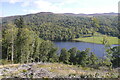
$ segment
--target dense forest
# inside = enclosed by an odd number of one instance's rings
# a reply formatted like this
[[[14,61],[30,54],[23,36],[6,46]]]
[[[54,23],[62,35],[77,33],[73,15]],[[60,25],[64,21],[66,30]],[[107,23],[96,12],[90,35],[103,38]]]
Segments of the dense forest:
[[[118,20],[117,15],[99,15],[85,15],[61,14],[56,14],[48,12],[42,12],[40,13],[34,14],[30,14],[22,16],[23,17],[24,23],[27,28],[31,28],[34,31],[39,35],[39,37],[45,40],[52,40],[63,41],[70,40],[76,38],[83,37],[81,36],[86,35],[88,34],[92,36],[96,32],[103,34],[110,35],[110,36],[114,36],[118,37],[119,35],[119,31],[117,26]],[[2,19],[3,28],[4,26],[5,28],[8,23],[13,23],[15,19],[17,19],[21,16],[13,16],[9,17],[6,17]]]
[[[117,28],[117,16],[108,16],[110,15],[104,16],[85,16],[61,14],[45,13],[39,13],[37,14],[31,14],[23,16],[19,16],[7,17],[3,18],[2,27],[3,27],[2,32],[2,53],[3,62],[2,62],[4,65],[4,60],[8,60],[12,63],[23,63],[38,62],[42,61],[43,62],[61,62],[67,64],[82,65],[80,66],[87,67],[98,68],[99,66],[116,67],[120,67],[120,62],[119,64],[120,59],[119,54],[120,56],[119,46],[108,49],[106,49],[107,53],[107,54],[106,58],[100,59],[93,53],[88,49],[81,51],[74,48],[67,50],[65,48],[61,49],[61,53],[57,55],[57,49],[54,45],[50,40],[65,40],[63,41],[70,40],[76,38],[82,37],[84,35],[89,34],[93,36],[95,32],[96,32],[112,36],[117,36],[118,38],[119,31]],[[107,45],[105,39],[103,42],[106,47]]]

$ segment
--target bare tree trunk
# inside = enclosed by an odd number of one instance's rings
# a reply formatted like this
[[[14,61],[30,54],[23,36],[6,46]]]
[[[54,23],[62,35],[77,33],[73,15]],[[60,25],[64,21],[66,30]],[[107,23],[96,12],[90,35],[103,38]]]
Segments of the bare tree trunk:
[[[13,36],[14,32],[12,35],[12,40],[11,44],[12,52],[11,50],[12,54],[11,52],[11,59],[13,65],[13,61],[14,51],[14,41]],[[13,29],[12,27],[12,31],[13,33]]]
[[[12,54],[11,59],[13,65],[13,61],[14,53],[14,48],[13,44],[14,46],[13,42],[11,45],[12,49]]]
[[[20,55],[21,53],[20,57],[21,55],[20,59],[21,65],[23,62],[22,58],[23,56],[22,49],[20,49]]]
[[[9,47],[7,47],[7,61],[9,58],[9,52],[8,54],[9,50]]]
[[[28,51],[27,58],[27,63],[29,63],[29,53]]]

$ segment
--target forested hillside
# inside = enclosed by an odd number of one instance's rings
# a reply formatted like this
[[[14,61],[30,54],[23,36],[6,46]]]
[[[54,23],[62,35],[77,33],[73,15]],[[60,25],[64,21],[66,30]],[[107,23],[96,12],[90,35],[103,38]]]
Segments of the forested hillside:
[[[45,40],[58,40],[56,41],[64,40],[62,41],[70,40],[72,39],[81,37],[88,34],[91,36],[93,36],[95,32],[99,32],[99,33],[108,35],[113,36],[117,36],[118,38],[119,32],[117,28],[117,20],[118,22],[117,15],[115,14],[90,14],[92,15],[78,14],[67,13],[65,14],[56,14],[48,12],[42,12],[40,13],[34,14],[30,14],[21,16],[22,17],[23,17],[26,27],[30,28],[38,34],[40,38],[44,39]],[[17,20],[20,16],[12,16],[10,17],[4,17],[2,20],[3,28],[9,23],[13,23],[16,18]]]

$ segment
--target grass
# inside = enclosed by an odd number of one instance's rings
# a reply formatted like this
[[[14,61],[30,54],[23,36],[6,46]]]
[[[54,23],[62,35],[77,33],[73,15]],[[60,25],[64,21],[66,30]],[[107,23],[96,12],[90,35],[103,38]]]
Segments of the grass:
[[[87,42],[91,43],[102,44],[102,42],[105,36],[107,40],[110,45],[115,44],[120,44],[120,39],[119,39],[116,37],[107,36],[103,35],[99,35],[99,36],[85,37],[84,37],[73,39],[74,41],[78,41]]]
[[[52,63],[48,64],[43,64],[37,65],[37,67],[42,68],[44,68],[51,72],[60,76],[67,76],[71,74],[82,75],[87,74],[82,68],[74,65],[69,65],[61,63]]]
[[[0,68],[9,67],[17,67],[21,64],[8,64],[4,65],[0,65]]]

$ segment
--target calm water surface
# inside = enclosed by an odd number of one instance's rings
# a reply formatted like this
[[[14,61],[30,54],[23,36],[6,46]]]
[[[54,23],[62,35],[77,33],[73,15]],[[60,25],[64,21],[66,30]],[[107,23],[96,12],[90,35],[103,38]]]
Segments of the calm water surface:
[[[104,45],[100,44],[91,43],[81,42],[54,42],[55,45],[57,45],[55,46],[59,48],[58,53],[60,53],[60,51],[62,48],[66,48],[67,50],[73,47],[75,47],[80,50],[85,50],[86,48],[90,48],[92,53],[93,51],[98,57],[102,57],[104,52],[105,52],[104,47]],[[119,45],[112,45],[112,47],[117,46]]]

